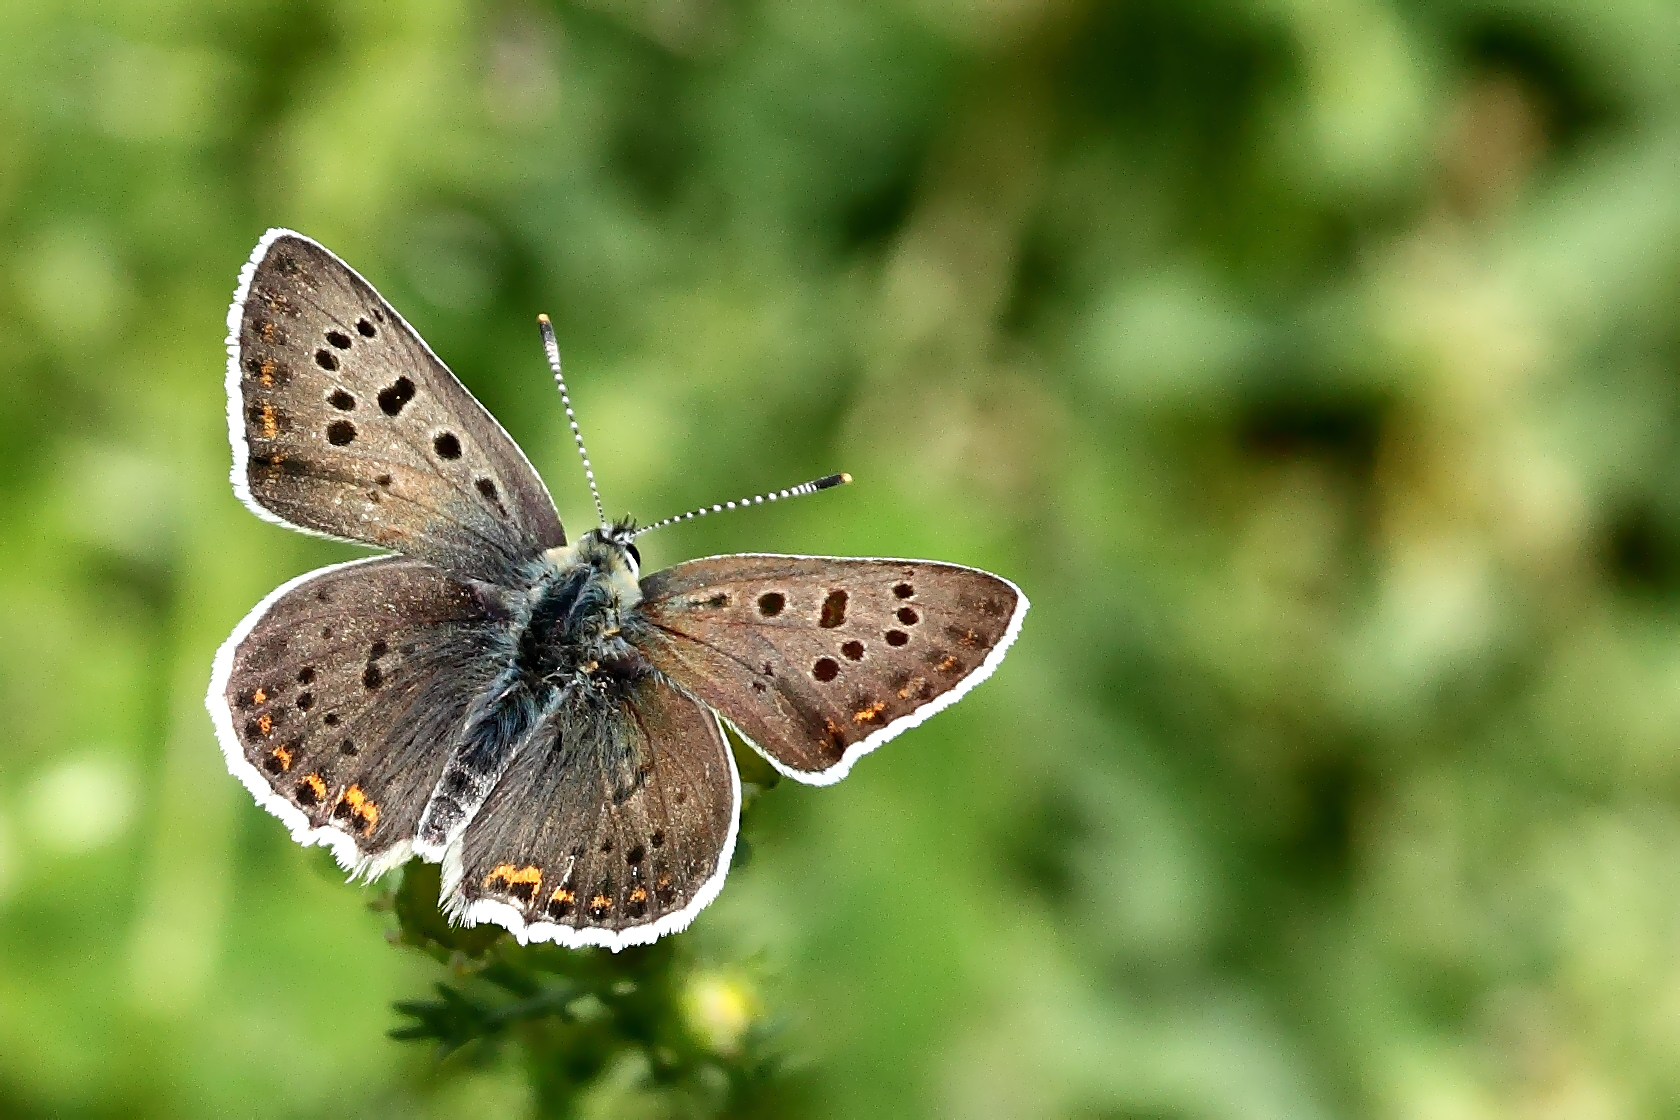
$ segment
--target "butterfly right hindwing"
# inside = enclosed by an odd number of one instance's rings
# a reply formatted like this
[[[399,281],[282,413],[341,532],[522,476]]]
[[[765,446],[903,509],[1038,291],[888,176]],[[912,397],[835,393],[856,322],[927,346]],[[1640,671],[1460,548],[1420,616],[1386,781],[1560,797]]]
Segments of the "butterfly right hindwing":
[[[643,629],[632,639],[658,670],[719,713],[784,774],[816,785],[837,781],[863,753],[955,700],[990,673],[1012,642],[1028,604],[1015,584],[977,569],[921,560],[883,560],[738,554],[691,561],[652,574],[641,581]]]
[[[444,858],[445,909],[469,923],[492,921],[512,930],[519,939],[624,948],[682,928],[720,890],[736,840],[741,785],[716,716],[645,669],[624,691],[564,699],[520,750],[485,803]]]

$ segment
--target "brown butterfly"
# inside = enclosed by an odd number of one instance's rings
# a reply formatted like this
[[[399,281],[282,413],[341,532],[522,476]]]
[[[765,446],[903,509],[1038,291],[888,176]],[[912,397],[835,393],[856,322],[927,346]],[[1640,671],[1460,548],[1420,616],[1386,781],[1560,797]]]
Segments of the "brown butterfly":
[[[726,723],[783,774],[814,785],[837,782],[861,756],[959,698],[994,669],[1019,630],[1028,602],[1012,582],[976,569],[930,561],[763,555],[712,556],[642,576],[632,523],[603,524],[568,544],[547,489],[513,440],[370,285],[319,243],[278,228],[265,234],[242,273],[229,316],[227,387],[234,490],[257,515],[293,528],[392,551],[307,573],[278,588],[243,619],[217,654],[207,700],[230,771],[305,844],[327,844],[343,866],[370,878],[414,855],[444,865],[442,905],[457,922],[505,925],[519,940],[622,948],[684,928],[722,887],[737,836],[741,785],[722,725]],[[770,495],[708,507],[661,523],[810,492],[848,481],[838,474]],[[564,397],[558,352],[545,318],[544,340]]]

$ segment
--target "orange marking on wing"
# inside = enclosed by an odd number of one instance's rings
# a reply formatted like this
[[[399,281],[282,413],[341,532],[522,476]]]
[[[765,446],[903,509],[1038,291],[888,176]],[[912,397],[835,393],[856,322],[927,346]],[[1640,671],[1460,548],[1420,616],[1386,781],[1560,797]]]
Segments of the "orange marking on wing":
[[[936,668],[941,671],[949,671],[960,663],[954,656],[946,655]]]
[[[267,699],[267,693],[263,688],[259,687],[253,694],[253,699],[255,703],[260,704],[265,703]]]
[[[270,322],[264,322],[259,329],[259,333],[264,341],[272,343],[276,337],[277,329],[274,323]]]
[[[267,713],[264,713],[257,718],[257,725],[261,734],[265,736],[269,734],[272,730],[273,724],[273,716]]]
[[[367,796],[358,785],[352,784],[342,795],[334,811],[335,816],[348,815],[358,823],[364,836],[370,833],[377,823],[380,811],[378,804]]]
[[[628,897],[630,902],[637,903],[644,902],[648,896],[647,890],[644,887],[638,886],[630,892]]]
[[[570,904],[575,903],[576,899],[575,892],[565,887],[560,887],[555,890],[551,896],[550,903],[559,902],[565,904]]]
[[[589,900],[589,906],[591,910],[610,910],[612,906],[612,900],[603,894],[596,893]]]
[[[293,755],[291,750],[284,746],[277,746],[271,753],[274,758],[278,761],[281,767],[281,773],[288,771],[293,762]]]
[[[270,360],[266,360],[260,363],[259,372],[259,380],[265,387],[273,385],[274,379],[275,363]]]
[[[530,883],[532,895],[539,888],[543,875],[542,870],[533,864],[518,868],[511,864],[501,864],[492,869],[484,882],[485,889],[490,889],[494,880],[501,879],[505,885],[503,889],[510,889],[517,884]]]
[[[902,699],[908,699],[915,693],[922,689],[926,683],[924,678],[918,677],[912,677],[905,685],[897,691],[897,695]]]
[[[866,722],[876,719],[885,708],[885,703],[881,701],[876,701],[871,704],[855,712],[853,718],[855,722]]]
[[[275,439],[278,434],[278,428],[275,408],[270,404],[264,404],[260,413],[264,439]]]
[[[324,799],[327,788],[322,778],[318,774],[312,773],[303,777],[300,784],[307,785],[313,794],[316,803]]]

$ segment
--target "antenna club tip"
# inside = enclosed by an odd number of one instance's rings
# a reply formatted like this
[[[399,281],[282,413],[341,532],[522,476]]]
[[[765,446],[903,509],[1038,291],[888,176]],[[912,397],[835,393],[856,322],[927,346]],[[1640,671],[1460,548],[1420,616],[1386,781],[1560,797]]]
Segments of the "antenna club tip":
[[[551,325],[551,321],[549,317],[546,313],[539,313],[537,319],[539,323],[546,326]]]
[[[844,484],[848,484],[853,481],[853,477],[848,472],[842,472],[839,476],[840,483]]]

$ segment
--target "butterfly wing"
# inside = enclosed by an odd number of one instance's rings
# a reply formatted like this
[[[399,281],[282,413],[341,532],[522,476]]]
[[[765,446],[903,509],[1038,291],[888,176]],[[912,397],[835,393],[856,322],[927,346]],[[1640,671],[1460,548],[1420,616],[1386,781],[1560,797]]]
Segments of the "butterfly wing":
[[[492,921],[513,931],[520,941],[555,941],[571,947],[594,945],[618,949],[682,929],[720,891],[735,844],[740,802],[739,776],[715,715],[653,674],[645,674],[619,694],[593,706],[564,703],[525,745],[444,861],[444,903],[451,916],[468,924]]]
[[[402,557],[376,557],[317,570],[279,587],[242,621],[217,655],[207,701],[229,768],[265,808],[286,823],[299,843],[330,845],[341,864],[371,877],[407,857],[418,820],[474,699],[485,689],[504,659],[495,654],[510,641],[498,611],[473,589],[431,566]]]
[[[227,386],[234,489],[257,514],[291,527],[396,550],[462,574],[507,583],[514,580],[527,560],[565,540],[551,498],[518,446],[369,283],[321,245],[288,230],[270,230],[244,269],[229,315]]]
[[[1013,583],[978,569],[920,560],[875,560],[763,555],[717,556],[676,565],[642,579],[641,629],[632,639],[657,669],[714,710],[787,776],[818,785],[839,780],[859,757],[961,697],[995,668],[1017,633],[1029,603]]]

